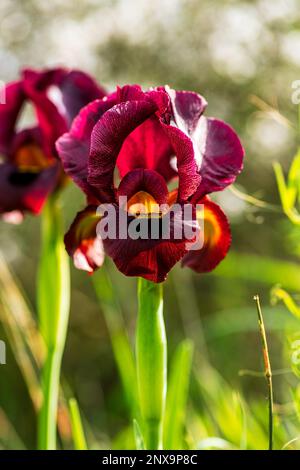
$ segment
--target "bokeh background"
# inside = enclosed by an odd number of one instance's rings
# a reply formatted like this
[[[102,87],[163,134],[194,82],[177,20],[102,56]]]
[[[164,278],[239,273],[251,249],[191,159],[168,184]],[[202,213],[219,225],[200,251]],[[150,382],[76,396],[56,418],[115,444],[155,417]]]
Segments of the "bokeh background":
[[[183,337],[191,338],[195,345],[194,377],[192,381],[188,409],[188,433],[197,442],[213,435],[230,440],[217,418],[219,411],[213,406],[207,414],[207,397],[198,382],[210,386],[221,373],[237,403],[241,395],[265,433],[267,424],[266,386],[263,378],[239,375],[241,369],[262,370],[261,353],[253,295],[259,292],[264,311],[273,368],[283,371],[274,377],[276,410],[291,420],[285,426],[293,437],[296,415],[290,405],[291,398],[289,388],[298,381],[290,371],[290,355],[285,332],[292,324],[293,334],[297,334],[297,324],[282,305],[270,306],[270,288],[279,282],[297,297],[300,286],[300,232],[282,214],[272,163],[279,160],[287,171],[297,147],[297,106],[292,103],[292,82],[300,78],[300,5],[298,0],[253,0],[249,1],[201,0],[63,0],[0,0],[0,80],[15,80],[22,66],[40,67],[61,65],[86,70],[110,91],[118,84],[139,83],[145,87],[167,84],[174,88],[194,90],[204,95],[209,103],[207,114],[226,120],[238,131],[246,150],[245,167],[235,186],[235,191],[227,190],[215,197],[231,220],[233,239],[231,253],[215,272],[203,276],[195,275],[179,266],[171,273],[165,285],[165,313],[170,357]],[[129,416],[111,346],[110,336],[100,303],[96,299],[91,277],[72,268],[72,304],[69,330],[63,364],[63,380],[78,400],[91,445],[107,448],[126,442]],[[0,443],[3,448],[35,447],[35,415],[23,377],[2,325],[0,338],[7,341],[7,364],[0,367]],[[28,216],[22,225],[12,226],[0,221],[0,249],[35,310],[35,283],[39,253],[39,218]],[[133,341],[136,317],[136,280],[123,277],[109,261],[106,266],[131,341]],[[85,204],[80,191],[70,185],[65,192],[64,202],[66,225],[70,224],[75,214]],[[269,204],[265,208],[249,203],[244,195],[250,195]],[[62,415],[67,443],[69,428]],[[208,414],[215,426],[208,424]],[[267,446],[262,437],[261,447]]]

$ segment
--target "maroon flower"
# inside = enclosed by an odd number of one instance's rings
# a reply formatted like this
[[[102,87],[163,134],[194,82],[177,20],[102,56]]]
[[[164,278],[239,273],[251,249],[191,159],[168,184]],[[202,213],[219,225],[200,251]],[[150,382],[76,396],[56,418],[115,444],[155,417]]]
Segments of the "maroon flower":
[[[213,191],[220,191],[233,182],[242,168],[244,152],[238,137],[231,127],[219,120],[202,116],[207,104],[204,98],[194,92],[176,91],[167,88],[157,88],[144,93],[138,85],[119,88],[113,94],[93,102],[83,108],[74,121],[70,130],[57,141],[57,149],[66,172],[85,193],[89,204],[87,208],[78,214],[65,238],[66,249],[73,258],[77,267],[92,272],[103,263],[103,249],[114,261],[120,271],[129,276],[140,276],[155,282],[163,281],[174,264],[179,260],[199,273],[213,269],[225,256],[229,248],[231,239],[229,225],[221,208],[206,196]],[[169,218],[171,228],[168,240],[161,235],[154,239],[121,237],[119,231],[115,237],[105,237],[102,245],[100,239],[96,237],[96,227],[101,217],[96,212],[96,207],[103,203],[113,205],[118,220],[122,218],[128,224],[139,219],[150,221],[157,217],[163,227],[164,218],[173,211],[156,213],[158,205],[164,204],[168,207],[191,205],[194,211],[189,223],[195,220],[197,203],[204,204],[204,238],[202,247],[197,248],[184,236],[179,239],[175,237],[176,216]],[[167,184],[177,180],[178,184],[175,190],[169,191]],[[119,196],[126,196],[128,201],[125,207],[120,204]],[[120,182],[116,188],[115,167],[119,170]]]
[[[56,153],[55,142],[69,128],[72,121],[82,107],[92,100],[104,97],[104,92],[88,75],[79,71],[69,71],[61,69],[38,71],[28,69],[23,71],[20,80],[7,85],[4,91],[5,103],[0,105],[0,212],[6,220],[11,220],[7,213],[20,214],[26,211],[38,213],[41,209],[49,193],[55,189],[61,180],[62,172],[61,165]],[[28,103],[33,106],[36,116],[36,124],[32,127],[20,130],[19,123],[22,108]]]

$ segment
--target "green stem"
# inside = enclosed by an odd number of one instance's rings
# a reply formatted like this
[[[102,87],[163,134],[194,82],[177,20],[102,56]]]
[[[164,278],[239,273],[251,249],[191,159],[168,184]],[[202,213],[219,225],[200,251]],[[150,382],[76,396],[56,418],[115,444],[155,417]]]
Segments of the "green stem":
[[[136,339],[136,349],[137,375],[139,399],[140,410],[142,419],[142,426],[145,448],[149,450],[153,450],[162,449],[162,442],[163,420],[165,408],[167,381],[167,345],[163,315],[163,294],[162,285],[152,283],[143,279],[139,279],[138,288],[138,294],[139,306]]]
[[[40,410],[38,422],[38,448],[47,450],[56,449],[56,425],[61,363],[65,342],[68,323],[70,299],[70,282],[69,263],[63,242],[63,229],[61,217],[61,210],[57,192],[50,197],[44,209],[42,217],[42,247],[38,277],[38,306],[40,331],[45,341],[47,350],[45,362],[42,369],[42,380],[43,402]]]

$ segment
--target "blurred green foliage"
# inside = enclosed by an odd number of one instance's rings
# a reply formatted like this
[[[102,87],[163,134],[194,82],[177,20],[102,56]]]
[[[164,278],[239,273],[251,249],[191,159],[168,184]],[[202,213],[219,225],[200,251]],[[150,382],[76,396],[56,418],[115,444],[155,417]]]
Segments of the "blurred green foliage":
[[[272,204],[273,210],[251,204],[227,190],[216,198],[230,218],[233,236],[232,251],[216,271],[202,277],[176,266],[165,286],[165,311],[170,363],[176,349],[175,362],[189,361],[178,353],[178,346],[186,337],[195,344],[186,422],[180,445],[193,448],[266,448],[268,443],[266,388],[263,378],[250,375],[239,375],[240,370],[262,371],[262,361],[253,294],[260,293],[265,318],[272,366],[274,371],[275,415],[275,447],[299,448],[299,383],[291,368],[292,343],[297,337],[300,325],[283,305],[270,305],[270,289],[279,283],[297,303],[299,299],[300,262],[300,227],[292,225],[283,213],[271,162],[279,161],[285,176],[297,149],[297,107],[291,102],[292,82],[299,79],[300,20],[298,0],[211,1],[207,0],[147,0],[83,1],[0,0],[0,48],[1,80],[15,79],[21,66],[28,65],[39,67],[58,63],[87,70],[110,90],[117,84],[139,82],[145,87],[168,83],[171,87],[194,90],[204,95],[209,103],[207,114],[223,118],[236,128],[246,149],[245,169],[236,184],[239,190]],[[65,397],[76,396],[84,425],[89,448],[129,448],[135,445],[131,418],[134,399],[129,392],[120,352],[133,345],[137,307],[135,279],[124,278],[108,260],[105,273],[111,279],[106,291],[97,290],[98,300],[89,275],[72,269],[71,317],[63,363],[63,387]],[[35,411],[16,349],[9,344],[9,331],[1,323],[0,338],[7,341],[7,364],[0,367],[0,443],[3,448],[33,448],[35,444]],[[39,252],[40,219],[28,216],[21,226],[11,226],[0,221],[0,247],[10,268],[15,274],[27,294],[30,310],[35,312],[35,282]],[[83,204],[83,196],[71,184],[64,193],[65,216],[68,225]],[[65,448],[72,446],[70,422],[63,397],[59,416],[60,444]],[[185,405],[185,385],[177,398],[173,394],[172,401],[180,400]],[[10,279],[0,287],[6,291],[15,283]],[[96,274],[95,283],[103,281]],[[121,335],[126,324],[126,338]]]

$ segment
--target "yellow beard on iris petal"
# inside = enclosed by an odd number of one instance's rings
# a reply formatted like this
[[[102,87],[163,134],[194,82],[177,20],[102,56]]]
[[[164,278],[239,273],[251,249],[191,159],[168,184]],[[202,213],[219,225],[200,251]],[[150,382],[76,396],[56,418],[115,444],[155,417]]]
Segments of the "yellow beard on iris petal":
[[[20,147],[17,151],[15,155],[14,161],[18,168],[22,172],[30,172],[34,173],[50,167],[56,162],[47,158],[42,150],[38,145],[34,144],[28,144]]]
[[[157,202],[150,194],[144,191],[138,191],[135,195],[131,197],[127,203],[127,210],[129,214],[138,217],[143,217],[147,218],[150,217],[161,216],[159,204]]]

